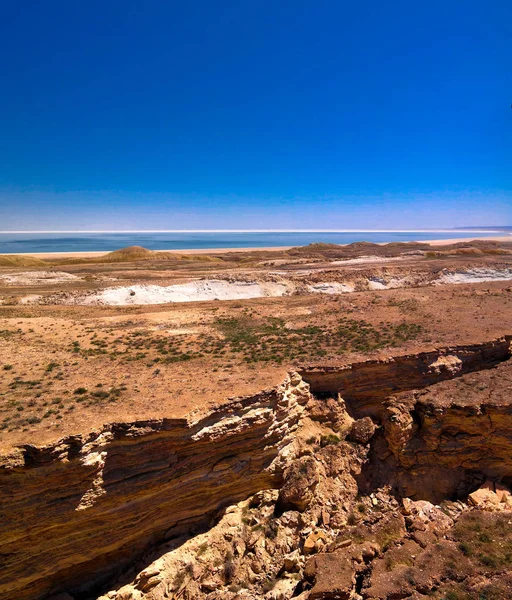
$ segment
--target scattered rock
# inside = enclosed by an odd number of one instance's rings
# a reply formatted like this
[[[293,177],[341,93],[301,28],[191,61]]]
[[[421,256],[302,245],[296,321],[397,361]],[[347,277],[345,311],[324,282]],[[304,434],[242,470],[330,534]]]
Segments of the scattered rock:
[[[284,483],[279,493],[279,503],[286,508],[295,508],[301,512],[305,510],[313,500],[316,487],[320,481],[321,477],[325,475],[319,463],[312,457],[306,456],[295,461],[287,471],[285,475]]]
[[[300,550],[296,550],[291,553],[285,556],[284,559],[283,567],[286,571],[291,573],[299,571],[303,565],[304,560],[299,551]]]
[[[490,481],[486,481],[479,489],[469,494],[468,499],[469,504],[484,510],[494,511],[495,510],[512,510],[512,494],[506,487],[500,484],[494,484]]]
[[[370,417],[364,417],[353,422],[351,429],[348,434],[347,438],[351,441],[359,443],[364,444],[368,443],[373,436],[376,430],[376,426]]]

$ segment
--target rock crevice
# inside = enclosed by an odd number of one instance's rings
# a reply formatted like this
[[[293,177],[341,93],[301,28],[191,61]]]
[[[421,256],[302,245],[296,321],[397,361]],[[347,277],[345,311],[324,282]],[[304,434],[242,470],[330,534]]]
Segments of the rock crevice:
[[[359,564],[350,580],[350,593],[367,578],[367,556],[373,559],[380,551],[371,545],[374,534],[347,550],[333,532],[357,521],[376,505],[397,506],[397,498],[439,501],[473,492],[486,479],[508,482],[512,476],[511,444],[512,402],[502,388],[491,383],[510,376],[510,336],[484,344],[442,349],[426,353],[355,364],[337,369],[316,367],[287,377],[283,384],[253,396],[234,399],[207,414],[187,418],[110,424],[85,436],[71,436],[47,447],[24,446],[0,460],[0,514],[2,533],[0,544],[0,598],[39,600],[64,590],[77,598],[88,598],[150,548],[210,524],[214,515],[264,490],[280,490],[272,499],[250,500],[262,507],[252,516],[239,516],[251,530],[232,560],[251,551],[254,570],[262,567],[258,557],[260,543],[282,554],[292,572],[303,572],[305,555],[338,548],[350,565]],[[454,383],[459,380],[482,396],[458,402],[449,399]],[[309,580],[282,583],[284,598],[296,588],[308,593],[319,585],[313,574]],[[214,594],[230,579],[224,575],[222,581],[205,579],[195,597],[202,598],[209,585],[214,598],[232,597]],[[279,527],[289,528],[289,542],[277,545]],[[467,377],[486,372],[486,379],[475,386]],[[328,559],[319,559],[314,571],[328,568]],[[259,582],[258,573],[251,569],[245,575]],[[278,580],[280,565],[270,569]],[[366,494],[364,502],[357,503],[358,494]],[[150,584],[142,577],[141,589]]]

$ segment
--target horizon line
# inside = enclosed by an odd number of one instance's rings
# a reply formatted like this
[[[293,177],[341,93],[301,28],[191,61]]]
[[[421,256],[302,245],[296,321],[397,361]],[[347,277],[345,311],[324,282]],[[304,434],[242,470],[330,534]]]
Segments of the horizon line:
[[[107,229],[101,230],[0,230],[0,234],[50,234],[71,233],[75,234],[92,233],[117,233],[121,234],[130,233],[399,233],[446,232],[489,233],[489,228],[471,228],[461,227],[455,228],[432,228],[410,229],[146,229],[136,230],[132,229],[122,230]],[[495,232],[501,227],[505,230],[510,228],[510,226],[491,226]]]

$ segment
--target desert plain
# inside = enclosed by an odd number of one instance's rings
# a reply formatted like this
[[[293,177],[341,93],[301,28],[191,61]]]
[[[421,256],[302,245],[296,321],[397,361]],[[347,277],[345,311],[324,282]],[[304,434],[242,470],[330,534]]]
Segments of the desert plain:
[[[441,243],[313,245],[296,248],[198,253],[152,252],[136,246],[103,255],[0,256],[0,442],[5,535],[0,550],[6,561],[0,580],[0,598],[104,598],[127,600],[171,598],[243,599],[336,598],[379,600],[387,598],[504,599],[512,597],[512,495],[512,367],[512,239]]]

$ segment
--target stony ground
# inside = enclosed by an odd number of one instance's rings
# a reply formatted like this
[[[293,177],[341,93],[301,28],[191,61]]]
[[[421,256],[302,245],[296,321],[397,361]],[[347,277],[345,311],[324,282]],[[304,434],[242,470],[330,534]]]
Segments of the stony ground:
[[[322,246],[275,252],[230,253],[208,257],[155,257],[139,250],[92,264],[88,259],[7,265],[0,269],[0,452],[7,452],[16,444],[44,445],[70,434],[87,433],[107,423],[189,415],[222,405],[228,397],[255,393],[282,382],[286,373],[305,365],[337,366],[353,362],[494,340],[512,332],[511,243],[483,243],[432,249],[424,245],[377,247],[360,243],[344,249]],[[353,420],[341,398],[313,398],[290,450],[283,451],[284,472],[278,489],[266,489],[218,514],[206,528],[149,549],[140,561],[101,591],[108,600],[214,600],[365,599],[505,600],[512,597],[512,512],[509,421],[511,360],[492,368],[382,400],[386,416]],[[69,300],[88,297],[108,288],[181,284],[206,278],[228,281],[286,282],[293,293],[277,297],[139,306],[77,305]],[[443,368],[457,367],[444,357]]]
[[[364,479],[373,460],[376,425],[367,417],[354,421],[345,410],[343,400],[331,404],[320,401],[309,407],[310,418],[304,420],[297,435],[297,451],[289,460],[280,490],[265,490],[227,509],[221,519],[204,532],[176,539],[153,550],[118,580],[99,600],[158,600],[165,598],[192,600],[287,600],[294,598],[305,600],[380,600],[401,599],[418,600],[432,598],[439,600],[508,600],[512,593],[512,494],[504,484],[480,478],[480,488],[457,499],[446,498],[435,504],[425,499],[411,499],[400,494],[392,473],[388,472],[389,483],[365,491]],[[434,385],[429,393],[435,394],[438,388],[451,395],[451,407],[461,400],[478,407],[480,383],[489,381],[487,371]],[[461,394],[460,383],[473,385],[472,390]],[[454,460],[463,465],[465,459],[462,451]],[[503,362],[502,369],[509,374],[511,366]],[[434,476],[429,480],[433,491],[437,484]],[[477,412],[473,411],[473,418],[478,428]],[[430,460],[436,464],[434,451]]]
[[[314,285],[328,267],[330,280],[346,278],[348,270],[367,276],[376,266],[360,258],[347,258],[357,263],[342,267],[330,248],[312,256],[252,255],[237,254],[235,260],[151,262],[55,266],[53,279],[47,267],[40,269],[41,278],[33,276],[16,281],[26,270],[6,268],[0,286],[0,368],[0,448],[4,450],[14,443],[38,442],[43,444],[69,433],[76,433],[116,420],[176,416],[217,404],[230,396],[254,392],[281,381],[286,371],[305,363],[338,364],[391,353],[416,351],[442,345],[471,343],[498,337],[512,328],[512,288],[510,282],[500,281],[458,285],[454,284],[383,290],[375,289],[346,294],[299,293],[284,297],[126,307],[45,305],[19,305],[19,297],[100,288],[116,282],[182,281],[228,270],[232,277],[239,267],[257,269],[260,278],[277,266]],[[479,268],[499,259],[506,265],[507,256],[481,254],[464,256],[401,256],[409,274],[455,269],[459,263]],[[307,275],[296,272],[308,265]]]

